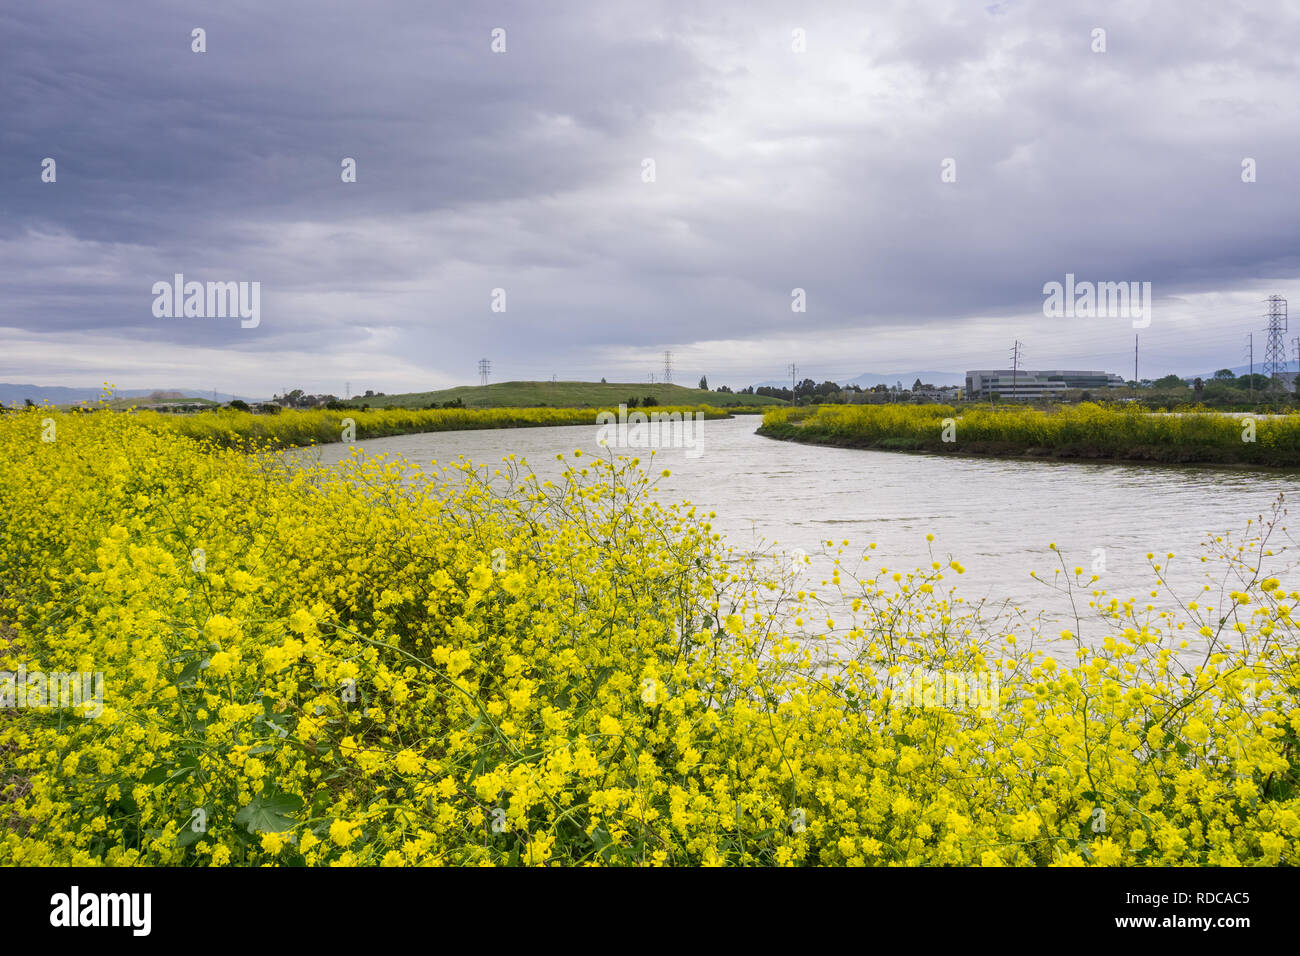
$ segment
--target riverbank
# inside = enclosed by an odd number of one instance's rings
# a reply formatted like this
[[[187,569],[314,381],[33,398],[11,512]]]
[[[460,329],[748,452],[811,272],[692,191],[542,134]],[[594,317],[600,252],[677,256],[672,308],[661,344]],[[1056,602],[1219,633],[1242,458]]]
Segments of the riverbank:
[[[598,415],[604,410],[617,414],[617,409],[572,408],[416,409],[324,411],[286,411],[272,416],[225,409],[189,415],[173,415],[142,411],[131,413],[150,425],[223,447],[298,446],[429,432],[581,425],[596,427]],[[641,410],[646,414],[702,414],[706,420],[731,417],[724,407],[704,406],[654,406]]]
[[[665,383],[619,383],[568,381],[512,381],[478,386],[460,386],[436,391],[358,396],[345,400],[344,404],[357,408],[406,408],[423,409],[449,402],[460,402],[468,408],[584,408],[594,410],[653,399],[661,406],[692,407],[703,405],[723,407],[745,406],[755,409],[786,404],[783,400],[750,393],[720,392]]]
[[[968,410],[960,414],[950,406],[817,406],[805,409],[777,409],[766,413],[757,434],[774,439],[849,448],[927,453],[954,456],[1300,468],[1300,416],[1237,417],[1209,412],[1163,414],[1131,409],[1085,404],[1046,411],[1013,407]]]

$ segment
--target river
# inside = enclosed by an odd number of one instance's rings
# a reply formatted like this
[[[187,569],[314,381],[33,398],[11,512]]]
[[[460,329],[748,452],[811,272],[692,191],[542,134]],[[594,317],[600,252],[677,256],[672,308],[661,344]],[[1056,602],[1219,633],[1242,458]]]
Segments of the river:
[[[819,552],[828,540],[852,542],[854,555],[874,541],[871,564],[902,570],[930,564],[929,546],[941,561],[953,556],[967,569],[963,576],[947,575],[966,599],[1006,600],[1064,621],[1070,602],[1030,577],[1031,569],[1049,578],[1059,563],[1048,547],[1055,542],[1070,568],[1097,569],[1108,595],[1168,606],[1167,600],[1150,597],[1153,581],[1146,554],[1155,553],[1184,599],[1195,598],[1203,583],[1212,583],[1216,600],[1222,562],[1200,563],[1200,545],[1209,536],[1243,535],[1248,519],[1267,516],[1277,495],[1300,487],[1297,474],[1176,466],[953,458],[795,444],[758,437],[758,415],[703,422],[698,448],[660,447],[654,467],[672,469],[656,493],[662,499],[687,500],[718,515],[714,526],[738,549]],[[509,452],[527,458],[540,475],[554,474],[560,466],[554,455],[598,451],[596,427],[572,426],[411,434],[356,442],[367,454],[401,456],[416,464],[448,461],[462,455],[480,464],[495,464]],[[1275,551],[1289,544],[1289,553],[1271,559],[1276,570],[1289,565],[1297,548],[1286,532],[1275,533]],[[321,462],[335,463],[349,451],[345,443],[319,447]],[[1283,577],[1289,587],[1300,586],[1293,577]]]

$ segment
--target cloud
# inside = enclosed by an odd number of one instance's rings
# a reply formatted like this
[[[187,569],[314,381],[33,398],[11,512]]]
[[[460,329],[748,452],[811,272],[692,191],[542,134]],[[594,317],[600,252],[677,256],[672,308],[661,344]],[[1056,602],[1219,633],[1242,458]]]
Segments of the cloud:
[[[817,379],[890,369],[996,367],[1019,337],[1033,366],[1130,368],[1133,330],[1123,319],[1046,320],[1041,286],[1070,272],[1092,281],[1152,281],[1155,318],[1143,335],[1144,369],[1196,371],[1234,364],[1269,292],[1297,295],[1297,10],[1284,6],[1259,14],[1243,3],[1103,4],[1084,11],[1017,3],[779,4],[775,3],[425,4],[405,0],[355,6],[141,3],[121,10],[86,1],[15,9],[0,24],[0,88],[4,89],[0,234],[4,377],[53,383],[183,384],[262,394],[290,385],[341,393],[344,381],[389,392],[473,381],[478,357],[491,357],[496,378],[645,378],[673,348],[679,380],[741,383],[780,378],[791,359]],[[155,320],[150,287],[178,272],[197,280],[261,281],[263,323],[255,330],[213,320]],[[358,182],[340,182],[342,158],[357,159]],[[57,183],[40,182],[40,161],[57,159]],[[206,29],[207,53],[191,52],[191,29]],[[790,312],[793,288],[806,290],[808,312]],[[1258,162],[1258,181],[1241,182],[1243,158]],[[506,53],[489,49],[495,27],[506,29]],[[507,312],[490,311],[495,288],[507,290]],[[1092,52],[1094,28],[1106,30],[1106,53]],[[941,182],[941,162],[952,158],[958,178]],[[793,30],[804,30],[805,53],[792,50]]]

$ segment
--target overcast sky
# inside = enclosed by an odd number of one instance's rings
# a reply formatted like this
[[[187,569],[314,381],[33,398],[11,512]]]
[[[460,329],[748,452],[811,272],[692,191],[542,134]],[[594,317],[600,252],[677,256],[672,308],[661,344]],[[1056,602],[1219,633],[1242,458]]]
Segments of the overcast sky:
[[[789,362],[817,381],[868,372],[1004,367],[1018,338],[1028,367],[1099,368],[1131,376],[1134,330],[1128,318],[1045,318],[1043,283],[1065,279],[1151,282],[1155,300],[1150,327],[1141,330],[1143,377],[1244,364],[1249,331],[1262,361],[1264,297],[1281,292],[1300,308],[1300,6],[1293,2],[964,2],[780,3],[757,0],[470,3],[225,0],[222,4],[42,0],[0,11],[0,380],[52,385],[184,386],[262,396],[289,386],[320,392],[417,390],[476,382],[478,358],[491,359],[493,380],[552,378],[647,381],[671,348],[676,382],[740,385],[785,377]],[[180,272],[189,280],[261,282],[261,325],[242,329],[237,318],[155,318],[153,284]],[[343,158],[356,159],[357,183],[341,182]],[[792,312],[792,289],[805,289],[807,312]],[[206,53],[192,52],[194,28],[206,30]],[[41,181],[44,158],[56,160],[56,182]],[[943,160],[955,160],[956,182],[941,182]],[[1242,182],[1243,159],[1255,160],[1256,182]],[[492,311],[493,289],[505,289],[506,312]],[[495,28],[504,29],[505,52],[492,52]]]

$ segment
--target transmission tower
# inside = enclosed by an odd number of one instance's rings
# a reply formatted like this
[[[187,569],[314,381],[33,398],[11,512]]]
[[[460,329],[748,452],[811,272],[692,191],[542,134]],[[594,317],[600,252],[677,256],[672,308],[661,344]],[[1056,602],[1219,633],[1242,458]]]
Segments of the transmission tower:
[[[1271,387],[1275,390],[1281,390],[1281,378],[1288,364],[1284,337],[1287,330],[1287,300],[1279,295],[1272,295],[1267,299],[1268,306],[1266,331],[1268,335],[1264,363],[1264,374],[1271,379]]]
[[[664,358],[663,375],[663,382],[667,384],[672,384],[672,352],[666,349],[663,354]]]
[[[485,358],[479,360],[478,364],[478,368],[480,379],[480,385],[485,386],[488,384],[488,379],[490,371],[490,361]]]
[[[796,364],[791,363],[788,368],[791,379],[791,384],[792,402],[793,404],[795,393],[797,369]]]

